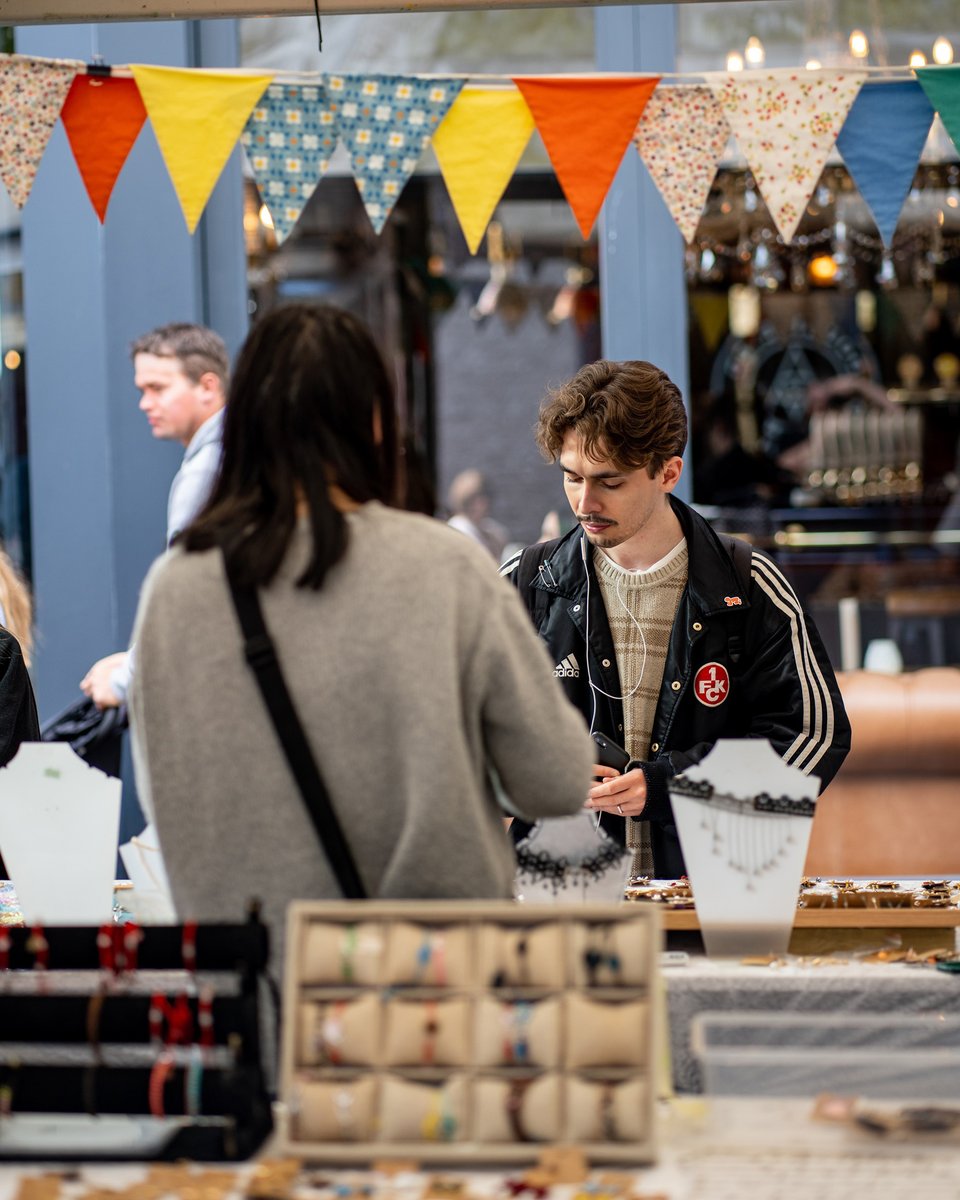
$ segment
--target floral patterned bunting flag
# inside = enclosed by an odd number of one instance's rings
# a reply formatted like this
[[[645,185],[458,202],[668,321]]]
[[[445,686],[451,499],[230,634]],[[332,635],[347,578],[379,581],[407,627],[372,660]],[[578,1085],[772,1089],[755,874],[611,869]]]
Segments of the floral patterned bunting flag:
[[[756,179],[759,189],[785,243],[791,242],[835,140],[866,75],[863,71],[781,69],[725,75],[711,84],[725,116]]]
[[[264,202],[272,217],[278,242],[283,242],[297,221],[303,208],[327,170],[337,142],[336,120],[321,81],[317,84],[272,83],[250,115],[241,138]]]
[[[685,242],[689,243],[693,238],[723,151],[730,137],[730,130],[717,100],[708,86],[677,86],[657,88],[644,110],[634,136],[634,142],[681,232]]]
[[[37,170],[68,91],[77,72],[77,64],[18,55],[0,56],[0,175],[13,202],[20,208],[25,204],[33,185]]]
[[[61,116],[76,163],[88,195],[101,223],[104,219],[115,182],[146,119],[147,113],[135,81],[127,78],[78,75],[73,82],[62,109]]]
[[[380,232],[407,181],[415,169],[423,149],[457,97],[465,81],[462,77],[432,78],[385,75],[331,75],[326,78],[327,98],[335,116],[341,139],[350,155],[354,177],[366,210],[376,232]]]

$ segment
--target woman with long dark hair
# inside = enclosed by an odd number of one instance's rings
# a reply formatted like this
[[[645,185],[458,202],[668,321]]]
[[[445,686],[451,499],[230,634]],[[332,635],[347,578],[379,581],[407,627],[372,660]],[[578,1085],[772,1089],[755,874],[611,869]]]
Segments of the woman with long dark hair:
[[[249,666],[227,581],[257,592],[295,706],[367,893],[383,897],[509,897],[515,866],[504,828],[505,809],[529,819],[578,811],[588,790],[592,754],[583,721],[562,697],[549,660],[512,588],[498,577],[487,553],[439,521],[395,508],[399,438],[392,390],[382,359],[361,321],[326,306],[295,305],[274,311],[256,325],[239,355],[227,403],[222,470],[208,504],[172,551],[155,565],[144,587],[135,635],[139,658],[131,703],[140,795],[155,820],[179,914],[186,919],[239,919],[246,899],[260,897],[268,920],[278,923],[290,898],[337,897],[341,892],[314,831]]]

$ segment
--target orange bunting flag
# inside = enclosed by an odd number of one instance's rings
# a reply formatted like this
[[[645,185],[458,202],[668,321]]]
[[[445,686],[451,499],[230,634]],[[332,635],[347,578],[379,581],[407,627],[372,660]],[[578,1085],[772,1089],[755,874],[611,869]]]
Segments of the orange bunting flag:
[[[101,223],[105,220],[106,211],[117,178],[146,119],[147,113],[135,81],[127,78],[78,75],[74,80],[61,112],[61,116],[76,163],[89,197]]]
[[[273,79],[273,74],[253,74],[135,65],[130,66],[147,109],[156,138],[179,199],[189,232],[194,232],[211,193],[255,105]]]
[[[541,78],[519,77],[514,79],[532,113],[558,179],[584,238],[588,238],[604,200],[646,104],[660,80],[659,76],[643,77],[571,78]]]

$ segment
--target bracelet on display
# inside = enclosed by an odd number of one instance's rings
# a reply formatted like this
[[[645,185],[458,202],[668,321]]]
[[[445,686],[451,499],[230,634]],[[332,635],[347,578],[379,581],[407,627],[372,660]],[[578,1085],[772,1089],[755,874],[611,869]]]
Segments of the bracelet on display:
[[[519,1142],[527,1142],[531,1140],[525,1128],[523,1120],[523,1106],[526,1093],[531,1083],[529,1079],[511,1081],[506,1100],[506,1112],[514,1139]]]
[[[437,1038],[440,1026],[436,1001],[428,1001],[424,1007],[424,1022],[423,1029],[424,1033],[421,1056],[421,1060],[424,1065],[431,1065],[435,1064]]]
[[[206,986],[200,989],[197,1002],[197,1021],[199,1032],[199,1042],[202,1047],[212,1047],[215,1043],[215,1036],[213,1012],[214,993],[212,987]]]
[[[185,1045],[192,1041],[193,1022],[188,999],[186,993],[179,994],[172,1005],[164,994],[154,993],[148,1009],[149,1038],[155,1045],[163,1043]],[[164,1022],[167,1032],[164,1039]]]
[[[358,939],[356,925],[350,924],[344,927],[340,950],[340,960],[341,976],[344,983],[353,983],[355,978],[354,963]]]
[[[110,923],[103,924],[99,929],[96,940],[100,969],[105,975],[117,977],[136,970],[139,943],[143,940],[143,931],[134,923],[130,923],[121,926]]]
[[[503,1046],[503,1057],[505,1062],[514,1065],[525,1065],[529,1059],[529,1044],[527,1031],[533,1012],[533,1006],[527,1001],[519,1001],[514,1003],[503,1005],[502,1011],[507,1030]]]
[[[608,1083],[601,1086],[600,1101],[600,1121],[603,1140],[610,1142],[619,1141],[616,1123],[614,1107],[614,1086]]]
[[[16,1072],[18,1068],[17,1064],[11,1063],[0,1068],[0,1121],[12,1115],[15,1089]]]
[[[184,1074],[184,1109],[188,1116],[195,1118],[201,1114],[202,1108],[202,1088],[204,1068],[204,1058],[202,1049],[197,1045],[193,1045],[191,1052],[190,1059]]]
[[[89,998],[86,1016],[86,1029],[87,1039],[91,1052],[91,1061],[84,1073],[83,1082],[84,1106],[87,1113],[95,1117],[98,1113],[96,1098],[98,1069],[104,1064],[100,1039],[100,1029],[106,984],[102,984]]]
[[[432,973],[434,984],[441,987],[446,985],[445,939],[442,933],[424,931],[423,938],[417,951],[416,970],[416,977],[418,982],[422,983],[426,982],[428,973]]]
[[[317,1047],[320,1056],[332,1065],[339,1065],[342,1061],[342,1046],[344,1038],[343,1017],[346,1010],[346,1002],[338,1001],[328,1005],[318,1034]]]
[[[600,969],[605,968],[613,978],[613,982],[620,983],[621,961],[613,940],[615,935],[613,927],[608,925],[592,930],[593,934],[600,933],[600,945],[590,944],[584,952],[583,959],[589,986],[594,987],[598,985]]]
[[[450,1109],[445,1091],[442,1087],[434,1090],[434,1094],[431,1100],[430,1109],[423,1119],[421,1129],[425,1139],[431,1141],[452,1141],[456,1134],[457,1126],[456,1120]]]
[[[148,1100],[150,1113],[155,1117],[161,1118],[165,1116],[164,1091],[170,1076],[174,1069],[173,1055],[167,1050],[163,1050],[155,1062],[150,1074],[148,1086]]]
[[[333,1099],[335,1118],[342,1137],[346,1140],[352,1140],[355,1135],[355,1128],[356,1124],[354,1096],[350,1090],[344,1087],[336,1090]]]
[[[529,945],[526,935],[521,935],[517,940],[516,944],[517,972],[517,983],[526,985],[529,981]]]
[[[38,977],[40,987],[45,988],[45,974],[49,966],[49,943],[46,937],[42,924],[37,923],[32,927],[30,935],[26,942],[26,951],[34,956],[33,970],[40,973]]]

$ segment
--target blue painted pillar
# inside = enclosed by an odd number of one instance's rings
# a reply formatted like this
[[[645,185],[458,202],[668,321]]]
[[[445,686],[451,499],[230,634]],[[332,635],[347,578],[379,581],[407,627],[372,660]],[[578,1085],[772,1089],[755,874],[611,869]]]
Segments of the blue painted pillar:
[[[167,489],[183,454],[180,445],[155,441],[137,404],[128,349],[136,335],[168,321],[199,321],[217,328],[234,352],[245,334],[247,317],[240,152],[235,149],[195,235],[190,236],[148,120],[121,172],[102,228],[87,197],[61,124],[55,129],[22,217],[31,515],[38,641],[34,676],[42,720],[79,696],[77,683],[93,660],[127,646],[141,582],[153,558],[164,549]],[[239,59],[236,21],[185,22],[22,27],[15,32],[18,53],[89,61],[98,53],[106,63],[140,62],[176,66],[232,67]]]
[[[689,375],[686,294],[683,239],[637,152],[630,147],[602,208],[599,226],[599,251],[603,352],[608,359],[648,359],[664,370],[681,390],[689,407]],[[602,72],[657,73],[674,71],[677,57],[675,5],[638,5],[630,7],[598,7],[595,11],[595,39],[597,66]],[[677,494],[689,499],[691,481],[685,472]]]

